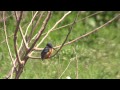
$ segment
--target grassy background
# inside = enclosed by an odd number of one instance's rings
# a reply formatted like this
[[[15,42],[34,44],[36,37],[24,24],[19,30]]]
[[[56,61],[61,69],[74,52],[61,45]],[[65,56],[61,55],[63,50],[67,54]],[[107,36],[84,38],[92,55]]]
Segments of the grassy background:
[[[49,60],[42,61],[38,59],[29,59],[20,78],[23,79],[30,79],[28,78],[37,79],[56,79],[60,77],[63,79],[67,78],[68,76],[73,79],[77,78],[76,77],[76,60],[78,60],[78,78],[83,79],[94,79],[98,78],[99,79],[120,78],[120,30],[119,23],[118,21],[114,21],[114,22],[107,26],[101,29],[96,33],[92,34],[91,35],[80,40],[72,44],[66,46],[62,48],[62,50],[54,57]],[[88,19],[77,23],[74,27],[74,28],[69,37],[68,41],[69,41],[90,31],[102,24],[116,15],[117,12],[112,12],[112,14],[109,12],[105,12],[100,16],[99,16],[100,14],[95,17],[88,18]],[[5,77],[8,72],[11,68],[11,61],[8,52],[7,48],[6,43],[0,43],[0,78],[1,78]],[[54,46],[61,44],[65,38],[66,35],[68,31],[68,27],[67,27],[56,31],[55,31],[49,34],[48,38],[42,43],[41,47],[45,47],[46,43],[49,42],[53,43],[53,47]],[[45,32],[51,28],[57,20],[63,16],[64,12],[54,12],[48,24]],[[7,30],[8,36],[14,33],[15,27],[14,19],[11,16],[7,21]],[[58,27],[63,25],[68,24],[73,21],[76,14],[76,12],[74,12],[67,16],[65,20],[58,25]],[[2,42],[5,38],[3,28],[3,22],[1,22],[0,25],[0,42]],[[26,28],[24,25],[28,23],[30,20],[32,16],[31,17],[31,12],[28,12],[28,17],[27,17],[23,20],[21,25],[24,26],[24,32]],[[15,57],[13,41],[13,36],[8,39],[9,40],[10,48],[14,57]],[[91,14],[90,12],[85,12],[85,14],[80,14],[79,19]],[[18,46],[21,41],[21,38],[19,34],[18,37]],[[61,75],[67,66],[69,63],[69,66],[65,72],[61,77]],[[42,23],[42,21],[39,26],[37,28],[35,33],[38,31]],[[40,56],[40,52],[36,52],[36,56]],[[95,19],[97,16],[101,17],[103,18],[99,20],[100,19]],[[105,17],[104,16],[105,14],[107,18],[108,17],[107,19],[102,17]],[[69,61],[72,60],[71,62]]]

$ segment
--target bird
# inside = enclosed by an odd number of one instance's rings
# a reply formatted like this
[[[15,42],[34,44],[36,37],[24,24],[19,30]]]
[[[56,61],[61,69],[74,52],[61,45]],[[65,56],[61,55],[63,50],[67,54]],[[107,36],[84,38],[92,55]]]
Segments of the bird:
[[[53,52],[53,48],[55,50],[52,45],[51,43],[47,43],[45,48],[42,50],[41,54],[41,58],[42,60],[47,59],[50,57]]]

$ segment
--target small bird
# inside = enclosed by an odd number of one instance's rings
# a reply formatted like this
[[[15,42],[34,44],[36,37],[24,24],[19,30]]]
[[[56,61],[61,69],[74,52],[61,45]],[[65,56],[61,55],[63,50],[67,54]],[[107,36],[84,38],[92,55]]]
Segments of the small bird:
[[[51,43],[47,43],[45,48],[42,50],[41,55],[41,59],[43,60],[44,59],[48,59],[51,55],[53,51],[53,48],[55,50],[52,45]]]

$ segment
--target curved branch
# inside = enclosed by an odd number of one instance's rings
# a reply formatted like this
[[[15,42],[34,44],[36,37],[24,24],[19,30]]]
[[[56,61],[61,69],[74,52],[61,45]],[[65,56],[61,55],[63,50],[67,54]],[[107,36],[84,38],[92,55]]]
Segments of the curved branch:
[[[21,61],[19,55],[17,48],[16,42],[17,40],[17,34],[19,27],[20,22],[22,18],[23,11],[21,11],[20,14],[19,18],[17,19],[17,23],[16,28],[14,34],[14,45],[16,56],[17,59],[19,64],[21,65]],[[16,13],[15,12],[15,14],[16,14]]]
[[[36,47],[38,47],[45,39],[54,28],[64,19],[67,15],[71,13],[71,11],[70,11],[66,13],[61,19],[56,22],[54,26],[50,29],[41,41]]]
[[[52,12],[48,11],[48,15],[47,16],[43,22],[43,24],[37,35],[36,39],[31,46],[26,53],[25,57],[26,55],[27,57],[27,55],[33,48],[42,34],[42,33],[45,29],[49,19],[50,19],[51,13]]]
[[[78,41],[80,39],[90,35],[91,34],[95,32],[109,24],[118,18],[119,18],[120,14],[119,14],[113,18],[105,23],[105,24],[102,25],[87,33],[72,40],[64,44],[64,46],[67,45],[72,44],[74,42]],[[39,50],[43,50],[43,48],[34,48],[34,50],[39,51]],[[55,46],[54,48],[58,48],[62,45],[57,45],[59,46]]]
[[[78,12],[78,13],[74,20],[72,24],[66,37],[64,41],[57,52],[52,56],[49,58],[53,57],[61,50],[68,38],[68,37],[70,34],[73,28],[73,24],[74,26],[75,24],[80,12]]]

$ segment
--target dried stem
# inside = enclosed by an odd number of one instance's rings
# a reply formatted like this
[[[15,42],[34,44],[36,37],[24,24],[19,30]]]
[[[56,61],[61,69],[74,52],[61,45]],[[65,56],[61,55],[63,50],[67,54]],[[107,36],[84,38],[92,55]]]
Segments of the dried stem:
[[[70,34],[73,28],[73,25],[75,25],[75,23],[78,17],[80,12],[78,12],[78,13],[74,20],[72,24],[66,37],[64,41],[60,47],[58,51],[57,49],[57,52],[52,56],[50,57],[55,57],[53,56],[57,55],[57,53],[61,50],[68,38],[68,37]]]
[[[21,11],[20,14],[19,18],[17,19],[17,23],[16,28],[14,34],[14,47],[16,55],[16,57],[18,61],[18,62],[21,66],[21,62],[20,58],[17,47],[16,43],[17,41],[17,34],[19,27],[20,22],[22,18],[23,11]]]
[[[6,27],[5,16],[5,11],[3,11],[3,16],[4,28],[5,37],[6,39],[5,38],[7,46],[11,60],[12,60],[12,64],[14,61],[14,59],[13,59],[11,51],[8,43],[8,39],[7,36],[8,36],[6,31]],[[13,63],[13,65],[14,65],[14,64]]]
[[[44,37],[45,38],[42,38],[41,42],[39,44],[38,43],[36,47],[38,47],[45,39],[54,28],[63,20],[64,20],[65,17],[71,13],[71,11],[70,11],[66,13],[61,19],[57,21],[55,25],[50,29]]]
[[[64,44],[64,46],[71,44],[83,38],[92,34],[93,33],[94,33],[104,27],[112,22],[118,18],[119,18],[120,14],[119,14],[113,18],[105,23],[105,24],[102,25],[87,33],[72,40]],[[34,57],[30,55],[29,57],[35,59],[41,59],[38,57]],[[34,50],[39,50],[37,51],[42,50],[43,50],[43,48],[34,48]],[[56,46],[53,48],[60,48],[62,46],[60,45]]]
[[[76,66],[76,79],[78,79],[78,61],[77,54],[75,50],[75,48],[73,48],[73,50],[75,54]]]
[[[33,27],[29,35],[28,36],[28,42],[27,40],[28,44],[31,39],[33,33],[40,22],[41,19],[44,13],[44,11],[42,11],[37,21]],[[36,38],[37,33],[35,36]]]
[[[71,58],[67,66],[58,79],[60,79],[66,71],[68,68],[70,64],[73,60]]]
[[[50,19],[51,13],[52,12],[48,11],[48,15],[47,16],[43,22],[43,24],[37,35],[36,39],[33,43],[29,49],[26,53],[26,57],[27,55],[33,48],[39,39],[45,29],[49,19]]]
[[[7,36],[8,36],[6,31],[6,27],[5,16],[5,12],[3,10],[3,16],[4,28],[5,37],[6,39],[5,38],[7,46],[9,53],[12,63],[13,67],[15,68],[14,60],[12,56],[12,55],[8,42]],[[11,79],[13,75],[13,69],[12,72],[10,74],[11,78],[10,76]],[[9,78],[9,77],[8,76],[8,78]]]
[[[39,44],[38,43],[36,47],[38,47],[45,39],[54,28],[63,20],[64,20],[65,17],[71,13],[71,11],[70,11],[66,13],[61,19],[56,22],[56,23],[47,33],[42,39]],[[29,55],[30,58],[31,56],[33,52],[32,51]]]
[[[22,39],[25,45],[26,49],[28,49],[28,45],[25,39],[25,35],[24,37],[22,30],[23,31],[21,27],[21,25],[19,25],[20,33],[22,37]],[[18,13],[16,11],[15,16],[16,20],[18,20]]]

